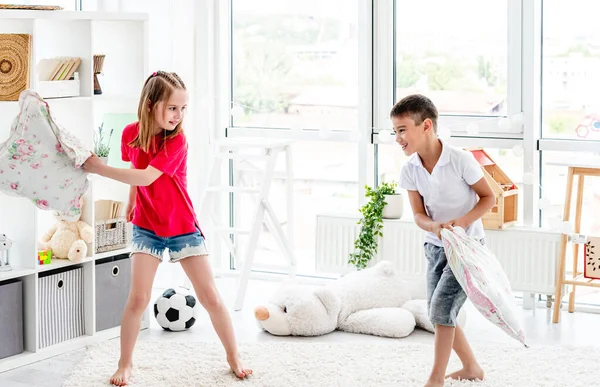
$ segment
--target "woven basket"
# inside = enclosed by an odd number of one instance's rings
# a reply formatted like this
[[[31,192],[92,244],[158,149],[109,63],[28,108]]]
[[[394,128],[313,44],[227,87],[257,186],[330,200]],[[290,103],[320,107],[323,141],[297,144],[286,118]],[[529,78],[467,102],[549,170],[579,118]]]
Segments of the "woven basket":
[[[95,253],[99,253],[121,249],[127,247],[127,233],[126,218],[119,218],[117,219],[113,219],[95,222]]]
[[[27,34],[0,34],[0,101],[17,101],[21,92],[29,87],[30,61],[31,36]]]

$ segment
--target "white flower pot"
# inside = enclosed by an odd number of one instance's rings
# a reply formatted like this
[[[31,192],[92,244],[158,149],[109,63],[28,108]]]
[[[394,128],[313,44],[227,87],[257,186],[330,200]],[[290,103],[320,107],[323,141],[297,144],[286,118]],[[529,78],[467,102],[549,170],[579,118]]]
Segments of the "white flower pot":
[[[400,219],[403,214],[403,195],[398,193],[399,194],[385,195],[384,196],[386,204],[383,209],[382,216],[385,219]]]
[[[104,165],[107,165],[108,163],[108,157],[99,157],[101,161]]]

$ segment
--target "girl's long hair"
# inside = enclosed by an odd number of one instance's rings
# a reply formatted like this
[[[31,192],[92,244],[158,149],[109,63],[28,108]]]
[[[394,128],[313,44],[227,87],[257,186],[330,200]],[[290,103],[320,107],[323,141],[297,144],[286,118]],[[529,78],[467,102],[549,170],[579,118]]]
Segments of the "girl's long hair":
[[[139,130],[137,135],[128,145],[135,148],[140,148],[147,153],[151,149],[155,150],[156,143],[154,143],[155,113],[159,102],[165,102],[163,109],[167,109],[166,104],[175,89],[186,90],[185,85],[179,76],[173,72],[158,71],[149,76],[145,82],[142,90],[138,107],[138,112]],[[171,131],[163,131],[165,141],[168,139],[177,135],[183,131],[183,120]]]

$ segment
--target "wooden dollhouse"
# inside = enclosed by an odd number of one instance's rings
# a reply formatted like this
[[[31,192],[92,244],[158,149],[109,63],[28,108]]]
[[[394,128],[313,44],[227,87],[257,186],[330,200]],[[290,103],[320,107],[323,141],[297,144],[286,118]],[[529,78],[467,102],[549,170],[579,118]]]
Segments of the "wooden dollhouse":
[[[485,151],[481,148],[466,149],[471,152],[482,167],[485,177],[495,194],[496,198],[495,206],[482,217],[483,225],[485,229],[503,229],[513,225],[517,222],[518,216],[518,188]]]

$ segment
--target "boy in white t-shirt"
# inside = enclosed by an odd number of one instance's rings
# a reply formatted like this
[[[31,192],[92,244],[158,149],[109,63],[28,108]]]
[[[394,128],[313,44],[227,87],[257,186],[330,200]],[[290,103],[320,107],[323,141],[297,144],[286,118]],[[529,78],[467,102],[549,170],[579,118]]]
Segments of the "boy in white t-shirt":
[[[390,114],[397,142],[406,155],[413,155],[402,169],[399,186],[407,190],[416,224],[426,232],[425,253],[427,260],[427,285],[429,318],[435,327],[435,354],[433,367],[426,387],[443,387],[445,378],[468,380],[483,380],[484,372],[477,362],[461,328],[457,326],[457,316],[466,299],[466,295],[454,276],[447,262],[440,235],[442,228],[462,227],[470,235],[483,240],[484,232],[480,218],[495,205],[495,195],[484,177],[480,166],[471,153],[454,147],[437,138],[437,109],[429,98],[422,95],[409,95],[397,103],[392,109]],[[447,365],[453,348],[464,366],[461,370],[445,376]]]

